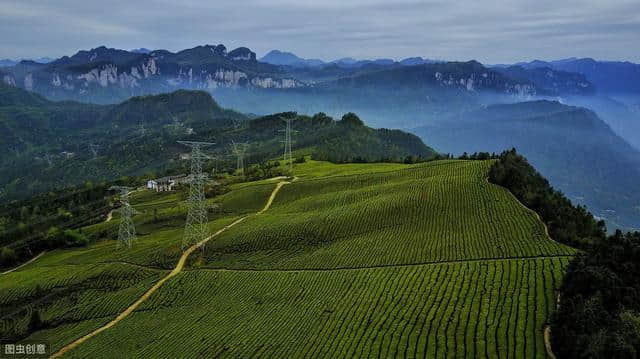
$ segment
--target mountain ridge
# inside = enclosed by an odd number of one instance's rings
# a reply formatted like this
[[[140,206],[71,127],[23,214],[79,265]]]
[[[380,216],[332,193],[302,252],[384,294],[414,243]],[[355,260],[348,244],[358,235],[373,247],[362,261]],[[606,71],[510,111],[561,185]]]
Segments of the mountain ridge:
[[[303,86],[301,82],[290,77],[276,66],[256,61],[256,54],[244,46],[227,52],[225,45],[201,45],[174,53],[166,50],[154,50],[148,53],[136,53],[102,46],[89,50],[82,50],[71,56],[64,56],[48,64],[29,64],[21,63],[11,67],[4,67],[2,82],[40,93],[53,100],[64,100],[69,99],[100,103],[115,103],[132,96],[166,92],[182,88],[189,89],[245,88],[289,88]]]
[[[372,79],[389,71],[384,81],[402,86],[414,84],[417,79],[403,72],[416,72],[415,65],[429,68],[461,66],[455,64],[472,64],[479,73],[472,77],[455,73],[445,73],[445,78],[437,79],[439,86],[498,91],[506,94],[522,96],[543,95],[554,96],[571,94],[590,95],[594,93],[594,86],[582,75],[552,68],[546,71],[527,67],[488,67],[476,61],[458,62],[435,61],[419,57],[408,58],[398,61],[391,59],[358,60],[351,58],[344,58],[325,63],[316,59],[303,59],[292,53],[273,50],[259,59],[248,47],[239,47],[230,51],[222,44],[214,45],[202,45],[176,52],[161,49],[136,51],[129,51],[101,46],[88,50],[81,50],[70,56],[64,56],[47,64],[25,61],[2,69],[1,82],[39,93],[52,100],[74,100],[97,103],[117,103],[132,96],[169,92],[179,89],[202,89],[212,92],[241,89],[275,91],[292,89],[303,92],[310,87],[324,86],[333,81],[341,79],[343,84],[352,82],[356,77]],[[496,80],[494,72],[500,73],[507,78]],[[416,76],[433,83],[432,77]],[[493,78],[486,80],[485,75]]]
[[[547,67],[558,70],[582,74],[602,92],[614,94],[621,93],[640,93],[640,65],[629,61],[601,61],[590,58],[567,58],[567,59],[548,61],[534,60],[530,62],[517,63],[516,65],[529,69],[543,67]]]

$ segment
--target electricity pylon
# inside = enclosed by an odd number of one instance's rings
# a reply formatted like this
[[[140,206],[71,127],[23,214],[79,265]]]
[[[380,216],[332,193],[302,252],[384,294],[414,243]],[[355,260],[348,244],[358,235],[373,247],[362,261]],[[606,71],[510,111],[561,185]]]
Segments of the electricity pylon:
[[[48,154],[50,153],[45,153],[44,156],[45,159],[48,164],[49,167],[51,167],[53,163],[52,155]]]
[[[89,147],[93,155],[94,160],[96,157],[97,159],[98,151],[101,146],[98,144],[89,144]]]
[[[232,149],[234,153],[237,157],[237,169],[240,173],[242,176],[244,173],[244,158],[246,150],[248,146],[247,142],[243,143],[237,143],[234,141],[232,141]]]
[[[284,144],[284,152],[283,159],[285,166],[289,161],[289,168],[292,172],[293,168],[292,149],[291,151],[292,144],[291,133],[296,131],[291,129],[291,122],[294,120],[290,118],[281,118],[286,124],[285,130],[279,130],[285,132],[285,138],[283,142]]]
[[[132,188],[124,186],[111,186],[109,190],[119,191],[119,197],[122,207],[118,210],[121,215],[121,220],[119,225],[118,238],[118,248],[124,246],[131,247],[132,243],[136,238],[136,233],[134,224],[132,219],[132,215],[138,212],[130,206],[128,195]]]
[[[191,245],[199,243],[207,237],[207,209],[204,192],[204,188],[205,176],[202,171],[202,161],[211,158],[202,152],[202,148],[213,145],[215,143],[187,141],[177,141],[179,143],[192,148],[191,157],[191,171],[190,194],[188,202],[188,211],[183,240],[182,245],[182,251],[186,250]]]

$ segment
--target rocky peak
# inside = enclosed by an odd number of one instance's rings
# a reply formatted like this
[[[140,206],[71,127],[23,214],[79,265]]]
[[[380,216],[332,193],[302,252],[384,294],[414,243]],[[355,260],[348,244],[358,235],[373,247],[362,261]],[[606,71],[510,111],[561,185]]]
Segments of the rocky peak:
[[[235,49],[228,53],[227,57],[230,59],[234,61],[239,60],[252,61],[256,61],[256,54],[249,49],[245,47],[240,47]]]
[[[83,64],[101,62],[107,62],[117,64],[121,64],[146,56],[146,54],[141,54],[113,48],[108,48],[105,46],[100,46],[89,50],[81,50],[71,57],[64,57],[54,62],[54,64]]]
[[[226,56],[227,54],[227,50],[225,46],[221,44],[216,45],[218,46],[213,47],[213,53],[220,56]]]

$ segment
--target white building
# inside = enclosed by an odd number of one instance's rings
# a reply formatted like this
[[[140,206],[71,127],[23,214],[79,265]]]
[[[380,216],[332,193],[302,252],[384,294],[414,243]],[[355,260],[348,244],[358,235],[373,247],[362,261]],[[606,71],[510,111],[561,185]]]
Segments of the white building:
[[[183,174],[173,176],[168,176],[156,179],[150,180],[147,183],[147,189],[151,189],[159,192],[172,191],[176,185],[176,184],[183,183],[187,176]]]

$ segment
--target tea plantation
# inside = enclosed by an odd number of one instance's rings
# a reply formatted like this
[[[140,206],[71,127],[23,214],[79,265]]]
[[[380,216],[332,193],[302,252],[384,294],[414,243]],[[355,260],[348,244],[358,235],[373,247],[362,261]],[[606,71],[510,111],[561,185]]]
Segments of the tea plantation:
[[[492,161],[445,160],[412,165],[384,164],[334,164],[312,161],[295,165],[296,178],[277,188],[278,179],[233,185],[231,191],[210,200],[217,208],[210,215],[210,232],[222,231],[189,257],[184,268],[175,273],[121,320],[63,352],[65,358],[109,358],[132,357],[159,358],[267,357],[280,358],[317,357],[439,357],[546,358],[543,330],[556,302],[554,293],[575,250],[551,240],[536,215],[522,205],[506,190],[485,180]],[[131,249],[118,251],[114,240],[100,240],[86,248],[52,251],[24,267],[0,277],[0,331],[32,340],[47,339],[55,352],[112,321],[173,269],[179,259],[185,208],[179,195],[140,191],[131,195],[133,207],[144,213],[135,218],[139,236]],[[103,233],[113,231],[118,222],[117,214],[113,220],[82,229],[100,239]],[[35,311],[42,318],[36,331],[28,332]]]

